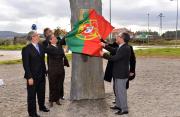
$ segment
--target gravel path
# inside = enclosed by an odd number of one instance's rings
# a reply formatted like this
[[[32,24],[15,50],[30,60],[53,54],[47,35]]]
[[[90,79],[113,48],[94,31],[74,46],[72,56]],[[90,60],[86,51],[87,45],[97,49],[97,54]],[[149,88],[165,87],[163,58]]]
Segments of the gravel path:
[[[0,50],[0,61],[13,60],[20,59],[21,57],[21,51],[20,51],[16,50],[18,51],[14,50],[16,51],[6,50]]]
[[[137,58],[137,76],[135,80],[130,83],[130,88],[128,91],[128,95],[129,115],[125,115],[121,117],[180,117],[180,71],[179,73],[180,65],[180,59],[153,58]],[[50,113],[46,113],[38,112],[42,117],[116,117],[115,112],[117,111],[110,110],[109,107],[113,105],[114,97],[112,88],[112,84],[105,82],[106,95],[105,99],[94,100],[90,100],[74,101],[73,102],[69,101],[70,83],[70,77],[71,69],[66,67],[65,93],[66,100],[62,101],[63,106],[59,106],[55,105],[51,110]],[[25,82],[26,82],[23,78],[23,73],[22,64],[16,65],[0,65],[0,79],[3,79],[6,85],[0,87],[0,117],[27,117],[26,100],[26,87]],[[47,81],[46,96],[46,103],[48,106],[48,96],[49,90]],[[107,61],[104,61],[104,66],[105,66]]]

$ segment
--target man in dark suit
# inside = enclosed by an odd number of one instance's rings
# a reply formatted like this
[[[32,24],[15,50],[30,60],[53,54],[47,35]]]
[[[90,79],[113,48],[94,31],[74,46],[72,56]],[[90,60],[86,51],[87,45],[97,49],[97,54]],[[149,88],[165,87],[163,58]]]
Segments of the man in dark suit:
[[[115,79],[115,85],[116,103],[116,107],[120,110],[114,114],[116,114],[120,115],[127,114],[128,114],[127,97],[126,83],[127,83],[129,75],[129,61],[131,53],[131,51],[130,46],[125,43],[126,41],[130,39],[130,38],[129,34],[125,33],[120,33],[116,38],[116,43],[120,46],[117,48],[113,48],[109,46],[106,46],[103,42],[102,45],[103,47],[112,53],[114,53],[116,54],[112,56],[107,54],[102,51],[100,53],[103,58],[108,59],[109,62],[113,62],[112,74]]]
[[[49,111],[45,106],[45,78],[46,70],[44,58],[45,57],[43,48],[38,43],[40,39],[38,34],[36,32],[32,31],[28,33],[27,39],[31,41],[32,42],[22,49],[22,57],[23,65],[25,73],[24,77],[27,81],[27,94],[28,112],[30,117],[41,117],[37,114],[36,105],[36,93],[37,95],[39,107],[39,110],[44,112],[48,112]]]
[[[136,57],[132,46],[127,43],[129,42],[124,42],[129,45],[131,49],[130,64],[130,69],[129,77],[126,87],[127,90],[129,87],[129,81],[133,80],[135,77],[136,60]],[[108,82],[111,82],[112,80],[112,78],[114,82],[114,78],[113,79],[112,75],[113,62],[110,62],[108,61],[105,71],[104,80]],[[115,42],[111,44],[110,44],[106,42],[102,39],[101,38],[101,42],[102,42],[109,46],[114,48],[118,48],[119,47],[117,43]],[[110,55],[112,55],[112,56],[116,54],[117,53],[111,53],[110,51]],[[113,84],[113,88],[115,94],[115,92],[114,83]]]

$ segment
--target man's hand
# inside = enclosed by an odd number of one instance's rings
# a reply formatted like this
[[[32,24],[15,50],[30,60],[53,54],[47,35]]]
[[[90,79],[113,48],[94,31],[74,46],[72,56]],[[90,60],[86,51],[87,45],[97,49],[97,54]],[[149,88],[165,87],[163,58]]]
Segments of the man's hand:
[[[32,78],[28,79],[28,85],[30,85],[30,86],[34,84],[34,82]]]
[[[105,47],[105,43],[101,42],[100,45],[103,47]]]
[[[102,57],[104,54],[104,53],[101,49],[100,54]]]

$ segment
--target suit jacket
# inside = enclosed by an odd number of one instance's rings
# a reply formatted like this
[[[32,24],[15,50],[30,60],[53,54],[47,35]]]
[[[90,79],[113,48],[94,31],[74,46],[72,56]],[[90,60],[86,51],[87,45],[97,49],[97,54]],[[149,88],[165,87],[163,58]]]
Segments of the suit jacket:
[[[107,54],[104,54],[103,56],[104,58],[109,60],[109,62],[113,62],[112,74],[114,78],[122,79],[129,78],[129,61],[131,53],[131,49],[130,48],[127,44],[122,45],[120,48],[113,48],[109,46],[105,46],[105,50],[106,49],[112,53],[116,53],[116,54],[112,56]]]
[[[105,71],[104,80],[110,82],[111,82],[111,81],[113,77],[112,78],[113,75],[112,74],[113,62],[108,61]],[[114,48],[118,48],[119,47],[117,43],[115,42],[113,44],[109,44],[107,45]],[[112,56],[116,54],[115,53],[110,52],[111,57]]]
[[[134,75],[129,77],[129,80],[133,80],[134,79],[136,74],[135,70],[136,66],[136,59],[134,51],[132,46],[130,45],[129,45],[131,49],[130,63],[130,72],[133,73],[134,73]]]
[[[62,45],[66,45],[65,38],[62,38],[62,39],[59,37],[57,37],[58,40],[57,45],[62,47]],[[49,39],[48,41],[47,39],[42,42],[42,43],[44,50],[46,50],[48,46],[49,44],[50,46],[49,42],[50,44]],[[64,56],[64,66],[70,67],[68,66],[70,66],[68,60],[66,56]],[[47,54],[47,64],[49,64],[49,58]],[[64,52],[64,51],[63,50],[63,52]]]
[[[47,54],[49,58],[48,71],[48,73],[52,74],[52,72],[55,73],[64,73],[64,60],[63,60],[65,56],[64,54],[64,50],[63,49],[61,45],[60,47],[60,45],[56,47],[52,45],[49,45],[46,49],[45,51]]]
[[[130,64],[130,72],[134,73],[134,75],[133,76],[129,76],[129,80],[131,80],[135,78],[135,73],[136,63],[136,59],[134,51],[132,46],[130,45],[129,45],[131,49]],[[108,61],[105,71],[104,80],[110,82],[111,82],[112,78],[112,74],[113,62],[110,62]],[[115,42],[111,44],[109,44],[107,45],[114,48],[118,48],[119,47],[117,43]],[[115,53],[110,53],[110,55],[115,55]]]
[[[45,77],[46,71],[45,61],[44,60],[45,56],[44,51],[41,45],[39,43],[39,47],[40,53],[37,51],[35,47],[31,44],[28,45],[22,49],[22,56],[23,66],[25,71],[24,78],[28,79],[31,78],[35,79],[41,77]]]

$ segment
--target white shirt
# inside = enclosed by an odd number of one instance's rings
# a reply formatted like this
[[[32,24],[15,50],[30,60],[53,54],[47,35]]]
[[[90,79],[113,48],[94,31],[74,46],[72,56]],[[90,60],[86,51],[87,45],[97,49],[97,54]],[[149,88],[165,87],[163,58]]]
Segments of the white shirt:
[[[33,45],[36,49],[37,46],[35,45],[38,45],[32,42]]]
[[[52,46],[57,47],[57,45],[55,44],[51,44]]]
[[[123,44],[120,44],[118,49],[124,45],[126,43],[121,43]]]
[[[32,44],[36,49],[40,54],[40,52],[38,42],[37,44],[33,43]]]

